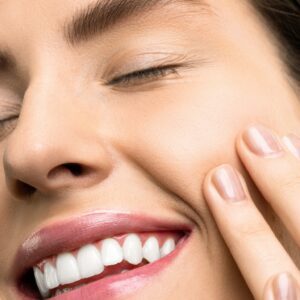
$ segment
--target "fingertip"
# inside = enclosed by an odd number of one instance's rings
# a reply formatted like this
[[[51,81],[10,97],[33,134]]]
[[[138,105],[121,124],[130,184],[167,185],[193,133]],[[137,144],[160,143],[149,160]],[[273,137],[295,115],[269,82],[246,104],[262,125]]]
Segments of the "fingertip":
[[[276,275],[269,280],[266,285],[265,291],[264,300],[283,300],[287,299],[291,300],[295,300],[299,299],[299,288],[294,277],[288,272],[283,272]]]
[[[283,136],[281,139],[283,145],[286,149],[289,152],[296,158],[299,160],[300,158],[300,140],[297,136],[293,134],[288,134],[290,135]]]
[[[218,167],[214,167],[214,168],[208,171],[203,181],[202,188],[205,200],[209,203],[210,201],[216,197],[216,191],[212,183],[212,179],[213,175]]]
[[[208,201],[215,200],[231,203],[247,199],[247,189],[246,184],[241,174],[237,170],[236,168],[229,164],[223,164],[215,168],[210,171],[205,179],[204,186],[204,191]]]
[[[239,157],[243,160],[244,160],[250,157],[250,156],[254,156],[252,152],[250,151],[248,146],[247,145],[245,141],[245,136],[247,132],[247,130],[252,126],[248,126],[247,128],[238,134],[236,141],[236,150],[239,155]]]

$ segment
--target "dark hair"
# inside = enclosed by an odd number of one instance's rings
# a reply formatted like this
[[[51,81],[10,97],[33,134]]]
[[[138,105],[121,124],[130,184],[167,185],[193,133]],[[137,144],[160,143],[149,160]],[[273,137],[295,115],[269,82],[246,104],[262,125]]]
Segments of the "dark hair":
[[[263,18],[264,21],[274,34],[279,47],[281,58],[287,67],[287,73],[296,83],[297,88],[300,88],[300,0],[250,0],[255,8]]]

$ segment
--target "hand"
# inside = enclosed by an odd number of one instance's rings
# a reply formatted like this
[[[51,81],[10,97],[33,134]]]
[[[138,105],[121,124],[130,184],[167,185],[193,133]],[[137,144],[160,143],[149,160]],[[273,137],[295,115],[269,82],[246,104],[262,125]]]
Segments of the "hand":
[[[247,189],[245,181],[239,172],[229,165],[222,165],[212,170],[207,174],[203,186],[204,196],[221,233],[244,277],[255,299],[272,300],[289,300],[300,299],[300,292],[299,288],[300,276],[299,270],[274,234],[270,227],[253,202]],[[281,138],[273,131],[261,125],[253,125],[238,136],[236,145],[237,151],[245,167],[258,188],[266,200],[272,207],[300,248],[300,139],[293,135],[289,135]]]

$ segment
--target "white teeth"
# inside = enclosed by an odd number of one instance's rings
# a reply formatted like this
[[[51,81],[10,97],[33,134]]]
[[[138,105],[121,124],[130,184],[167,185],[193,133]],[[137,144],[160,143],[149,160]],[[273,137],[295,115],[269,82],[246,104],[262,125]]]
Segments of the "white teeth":
[[[80,276],[79,271],[75,257],[70,253],[62,253],[64,254],[59,254],[56,261],[56,266],[59,283],[62,285],[71,283],[81,280]]]
[[[110,238],[103,240],[101,247],[101,255],[104,266],[108,266],[117,264],[123,261],[123,252],[121,247],[118,242],[114,239]]]
[[[59,286],[59,282],[58,281],[56,269],[49,263],[46,263],[44,267],[44,277],[46,285],[48,289],[52,289],[55,288]]]
[[[129,234],[126,238],[124,242],[123,247],[124,259],[130,263],[131,264],[135,265],[140,264],[143,258],[142,248],[142,244],[138,235],[134,234]]]
[[[49,290],[46,285],[45,282],[43,273],[36,267],[34,267],[34,274],[38,288],[42,296],[43,297],[45,298],[49,296]]]
[[[163,257],[171,253],[175,248],[175,242],[172,238],[168,238],[170,239],[166,240],[162,247],[160,251],[161,257]]]
[[[160,252],[158,240],[154,237],[149,237],[151,238],[148,238],[143,247],[143,257],[150,263],[155,261],[159,259],[160,257]]]
[[[104,268],[100,254],[98,250],[94,245],[90,244],[90,245],[83,246],[78,252],[77,256],[77,260],[81,278],[88,278],[99,274],[103,272]]]
[[[160,249],[158,240],[155,236],[151,236],[145,241],[143,247],[140,237],[136,234],[131,233],[126,236],[122,248],[116,239],[112,238],[104,239],[100,244],[100,249],[97,248],[97,244],[89,244],[82,247],[78,250],[76,255],[69,252],[59,254],[56,258],[55,267],[52,263],[53,259],[46,260],[42,268],[43,272],[37,266],[33,268],[34,274],[38,288],[42,297],[45,298],[50,297],[50,294],[54,295],[59,295],[72,290],[81,286],[80,284],[73,288],[63,288],[64,285],[74,283],[84,278],[92,277],[101,274],[104,270],[106,266],[110,266],[118,264],[124,260],[133,265],[139,265],[144,259],[151,263],[171,253],[176,247],[174,238],[168,238]],[[129,270],[123,269],[118,273],[124,273]]]

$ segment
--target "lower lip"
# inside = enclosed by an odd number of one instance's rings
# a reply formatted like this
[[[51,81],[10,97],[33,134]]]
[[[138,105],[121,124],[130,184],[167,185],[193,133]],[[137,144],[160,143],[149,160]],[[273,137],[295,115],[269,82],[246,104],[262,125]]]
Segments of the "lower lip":
[[[132,270],[125,273],[111,276],[94,282],[61,295],[49,298],[55,300],[95,300],[104,299],[111,300],[121,296],[128,298],[129,295],[134,293],[146,286],[153,278],[155,276],[168,267],[175,259],[186,245],[190,239],[191,233],[183,237],[178,243],[174,251],[163,258],[153,263]],[[35,298],[29,297],[22,295],[21,300],[35,300]]]

